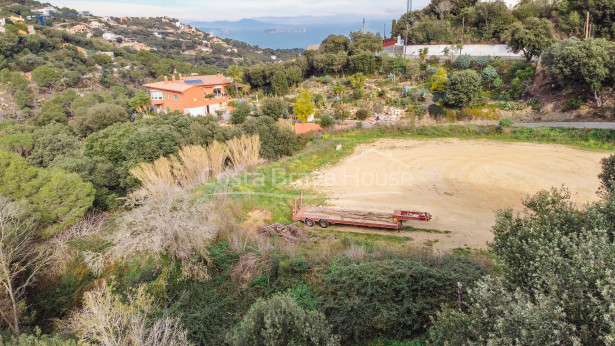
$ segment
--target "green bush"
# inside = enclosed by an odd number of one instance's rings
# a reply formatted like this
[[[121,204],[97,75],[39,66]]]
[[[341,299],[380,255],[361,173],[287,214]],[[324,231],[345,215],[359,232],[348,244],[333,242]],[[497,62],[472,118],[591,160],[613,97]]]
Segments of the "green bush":
[[[244,101],[242,102],[238,102],[235,108],[232,112],[231,122],[234,124],[239,124],[243,123],[251,112],[251,107],[249,103]]]
[[[578,110],[581,106],[582,102],[584,101],[582,96],[578,95],[576,95],[569,98],[563,103],[562,107],[562,111]]]
[[[226,340],[227,344],[242,346],[277,345],[339,345],[339,339],[331,333],[331,328],[322,314],[316,311],[305,312],[289,295],[277,294],[266,300],[261,299],[257,300],[234,330],[228,334]]]
[[[458,69],[469,69],[472,63],[472,58],[468,55],[459,55],[456,59],[454,63],[454,67]]]
[[[260,107],[261,114],[265,116],[268,116],[276,120],[284,116],[288,109],[288,103],[284,99],[280,98],[265,98],[262,103]]]
[[[64,172],[59,170],[48,170],[27,166],[25,159],[13,154],[0,152],[0,193],[13,201],[24,202],[29,208],[28,212],[37,225],[41,236],[48,237],[78,221],[92,205],[94,198],[94,190],[91,184],[83,182],[77,174]]]
[[[488,66],[491,60],[489,56],[483,56],[476,59],[476,65],[481,68],[484,68]]]
[[[499,79],[499,75],[497,71],[494,67],[490,66],[489,66],[485,68],[484,68],[481,74],[482,79],[487,83],[490,84],[494,82],[498,77]]]
[[[357,110],[355,114],[356,118],[360,120],[366,120],[370,115],[369,111],[366,109],[362,108],[358,110]]]
[[[429,115],[435,119],[440,119],[444,117],[446,112],[444,107],[436,104],[429,104],[428,109]]]
[[[294,131],[288,128],[280,126],[270,117],[257,117],[247,121],[238,129],[236,134],[243,132],[250,134],[258,134],[261,142],[261,149],[260,151],[261,157],[272,160],[278,159],[284,156],[289,156],[296,152],[300,146],[299,138]]]
[[[456,106],[463,106],[468,104],[473,100],[477,98],[480,92],[481,78],[475,71],[469,70],[463,70],[465,71],[454,72],[448,79],[447,84],[446,103]]]
[[[103,129],[117,122],[125,122],[129,121],[129,116],[127,110],[123,107],[119,105],[110,103],[101,103],[95,105],[88,109],[85,116],[79,117],[72,121],[71,124],[77,133],[83,137],[86,137],[95,132]]]
[[[429,76],[433,76],[437,71],[438,73],[439,68],[437,67],[432,66],[428,66],[426,70],[426,71]]]
[[[378,337],[399,338],[410,338],[419,336],[425,332],[429,319],[442,304],[455,302],[457,298],[457,283],[461,282],[468,287],[485,274],[484,269],[478,264],[466,258],[454,256],[445,256],[435,262],[420,258],[412,259],[388,259],[364,261],[342,261],[331,264],[329,271],[324,274],[316,289],[318,308],[323,311],[332,325],[335,333],[340,335],[344,344],[361,343]]]
[[[525,208],[521,214],[510,209],[498,212],[493,230],[495,237],[490,249],[497,255],[502,267],[502,276],[480,280],[467,296],[468,308],[464,314],[450,308],[439,314],[430,336],[434,344],[441,344],[444,340],[451,344],[474,344],[489,340],[496,344],[522,344],[526,345],[565,344],[573,341],[579,344],[596,345],[608,344],[611,337],[615,312],[608,307],[615,305],[615,297],[603,293],[612,291],[615,287],[613,254],[615,253],[613,207],[615,202],[612,195],[606,195],[603,200],[579,210],[566,189],[542,191],[524,201]]]
[[[336,122],[335,121],[332,116],[326,113],[322,114],[321,113],[319,125],[320,124],[323,128],[329,128],[335,125]]]

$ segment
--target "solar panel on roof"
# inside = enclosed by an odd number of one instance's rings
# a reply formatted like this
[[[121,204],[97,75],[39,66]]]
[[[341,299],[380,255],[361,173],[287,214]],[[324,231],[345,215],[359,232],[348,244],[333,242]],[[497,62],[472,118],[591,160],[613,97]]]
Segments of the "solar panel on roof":
[[[185,84],[191,85],[196,84],[203,84],[203,81],[199,79],[195,79],[197,80],[185,80]]]

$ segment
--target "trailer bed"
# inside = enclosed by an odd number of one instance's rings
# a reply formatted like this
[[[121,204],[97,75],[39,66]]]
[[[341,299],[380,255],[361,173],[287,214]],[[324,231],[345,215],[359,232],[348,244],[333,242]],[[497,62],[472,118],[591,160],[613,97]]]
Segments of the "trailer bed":
[[[392,213],[365,211],[346,209],[337,209],[321,207],[302,206],[302,195],[293,204],[292,219],[296,221],[303,221],[310,227],[319,222],[321,227],[325,228],[330,224],[340,224],[392,229],[401,229],[403,220],[429,221],[432,215],[427,212],[423,212],[396,210]]]
[[[388,213],[372,212],[353,210],[346,210],[327,208],[302,206],[297,212],[295,216],[303,220],[307,218],[311,219],[317,222],[321,220],[326,220],[331,224],[335,223],[373,227],[398,229],[398,222],[394,222],[393,219],[392,214]]]

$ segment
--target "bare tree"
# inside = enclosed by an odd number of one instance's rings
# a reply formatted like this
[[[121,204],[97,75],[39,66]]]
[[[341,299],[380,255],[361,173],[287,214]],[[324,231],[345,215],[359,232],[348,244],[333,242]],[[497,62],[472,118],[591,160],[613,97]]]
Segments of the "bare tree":
[[[92,341],[104,346],[127,345],[189,345],[186,333],[178,319],[165,315],[153,322],[150,317],[159,310],[153,305],[153,299],[145,290],[145,286],[140,286],[134,294],[128,296],[127,302],[124,302],[120,295],[113,293],[113,287],[103,282],[101,286],[85,294],[82,309],[74,313],[66,323],[64,327],[84,341]]]
[[[435,10],[438,14],[439,19],[443,19],[446,15],[447,14],[451,12],[453,8],[453,4],[448,0],[445,0],[440,2],[435,6]]]
[[[21,317],[27,306],[25,299],[26,289],[32,285],[43,267],[49,262],[48,252],[36,247],[34,240],[33,231],[30,223],[24,221],[23,214],[18,205],[4,198],[0,198],[0,285],[3,289],[0,293],[0,318],[15,335],[19,335]]]

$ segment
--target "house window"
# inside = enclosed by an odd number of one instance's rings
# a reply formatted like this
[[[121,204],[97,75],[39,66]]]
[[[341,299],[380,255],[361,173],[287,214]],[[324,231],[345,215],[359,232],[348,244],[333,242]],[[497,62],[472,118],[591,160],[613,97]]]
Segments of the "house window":
[[[218,97],[222,96],[223,92],[222,91],[222,87],[214,87],[213,90],[214,95],[217,97]]]
[[[161,92],[151,92],[151,99],[154,100],[163,100],[163,93]]]
[[[178,101],[178,96],[176,95],[174,95],[174,100],[177,101]]]

